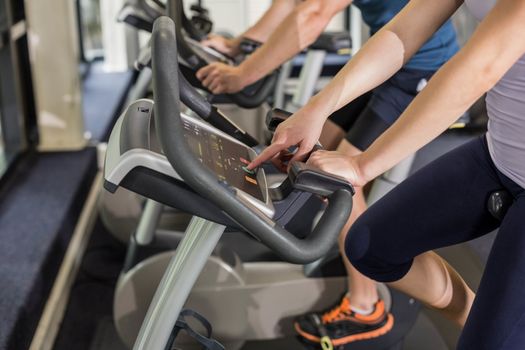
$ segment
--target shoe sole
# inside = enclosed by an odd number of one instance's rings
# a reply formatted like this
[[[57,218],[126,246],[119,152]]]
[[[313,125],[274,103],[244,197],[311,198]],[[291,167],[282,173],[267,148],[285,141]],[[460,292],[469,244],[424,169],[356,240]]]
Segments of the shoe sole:
[[[334,346],[339,346],[347,344],[353,342],[361,340],[373,339],[384,335],[390,331],[393,327],[394,323],[394,319],[392,315],[388,314],[387,318],[387,322],[380,328],[370,331],[362,333],[356,334],[341,338],[335,339],[330,340]],[[320,343],[320,338],[305,332],[301,329],[298,323],[294,323],[294,327],[300,336],[309,341],[316,343]]]

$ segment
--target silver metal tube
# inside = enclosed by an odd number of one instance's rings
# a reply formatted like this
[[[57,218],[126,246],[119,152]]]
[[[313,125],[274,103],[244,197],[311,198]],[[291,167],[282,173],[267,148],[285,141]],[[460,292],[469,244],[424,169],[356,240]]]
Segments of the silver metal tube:
[[[394,167],[383,175],[390,182],[398,184],[405,180],[409,175],[413,164],[415,159],[415,153],[400,162]]]
[[[126,99],[126,106],[127,106],[139,99],[145,98],[149,88],[150,88],[152,79],[152,73],[151,69],[145,68],[140,71],[137,79],[134,85],[130,90]]]
[[[362,19],[361,12],[354,4],[351,8],[351,26],[350,30],[352,41],[352,52],[354,55],[359,51],[362,46],[362,39],[363,41],[362,35],[363,23]]]
[[[409,176],[411,169],[415,159],[415,153],[402,161],[390,170],[385,173],[375,180],[373,184],[369,194],[367,198],[367,205],[371,205],[381,198],[385,195],[396,186],[403,181]]]
[[[326,55],[326,51],[322,50],[308,50],[299,78],[299,85],[296,92],[293,97],[292,104],[297,109],[305,105],[314,94],[316,85],[322,71]]]
[[[148,199],[145,205],[137,227],[137,230],[135,236],[136,242],[140,245],[148,245],[153,241],[155,234],[156,229],[158,225],[161,215],[163,211],[164,205],[158,202]]]
[[[182,308],[186,301],[191,290],[206,262],[216,246],[226,227],[198,217],[193,217],[188,227],[184,238],[171,261],[158,287],[141,328],[133,349],[138,350],[164,350],[169,339],[170,335]]]
[[[286,62],[281,68],[275,90],[274,95],[274,104],[275,108],[279,108],[283,109],[284,107],[287,81],[290,77],[292,71],[293,65],[293,59]]]

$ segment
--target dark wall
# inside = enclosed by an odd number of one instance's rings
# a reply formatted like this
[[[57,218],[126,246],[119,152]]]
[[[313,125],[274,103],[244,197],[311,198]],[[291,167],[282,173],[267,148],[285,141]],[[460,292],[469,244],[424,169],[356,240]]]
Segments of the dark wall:
[[[24,1],[14,0],[0,0],[0,120],[7,161],[11,162],[16,156],[37,142],[36,115],[29,58],[27,34],[23,31],[24,27]],[[16,27],[16,32],[12,29]]]

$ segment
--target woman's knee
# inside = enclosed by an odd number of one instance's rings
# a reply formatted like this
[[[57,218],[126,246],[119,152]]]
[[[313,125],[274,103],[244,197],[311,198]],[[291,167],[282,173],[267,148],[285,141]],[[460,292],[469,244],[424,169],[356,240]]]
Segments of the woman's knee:
[[[372,224],[372,221],[367,220],[367,216],[365,212],[352,226],[345,239],[345,254],[354,267],[364,275],[374,280],[382,282],[391,282],[400,279],[409,270],[411,263],[411,259],[406,263],[401,264],[394,262],[393,253],[389,248],[388,237],[392,237],[392,232],[384,228],[382,229]],[[384,237],[381,235],[389,235]],[[378,223],[378,220],[373,221]]]
[[[347,235],[344,243],[346,256],[355,268],[366,276],[374,279],[374,274],[372,273],[373,263],[373,257],[374,253],[371,248],[371,239],[372,229],[365,219],[361,216],[351,227]]]

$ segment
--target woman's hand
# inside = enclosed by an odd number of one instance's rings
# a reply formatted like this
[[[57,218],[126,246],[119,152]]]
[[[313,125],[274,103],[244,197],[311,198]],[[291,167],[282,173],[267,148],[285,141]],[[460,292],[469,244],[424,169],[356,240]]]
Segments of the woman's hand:
[[[248,85],[245,81],[243,72],[241,68],[227,65],[219,62],[216,62],[204,67],[197,71],[196,76],[208,90],[215,94],[232,93],[236,93],[240,91]]]
[[[239,53],[239,44],[237,39],[232,39],[226,38],[220,35],[214,34],[209,34],[207,38],[200,42],[205,46],[210,47],[228,56],[233,57],[237,56]]]
[[[311,165],[321,170],[344,178],[350,182],[355,187],[363,187],[369,180],[363,174],[360,168],[359,161],[359,156],[354,157],[350,157],[342,153],[335,151],[326,151],[322,150],[313,153],[308,160],[307,164]]]
[[[272,140],[272,144],[268,147],[247,166],[252,169],[273,158],[278,162],[288,161],[303,160],[317,143],[323,127],[325,119],[314,113],[310,113],[304,110],[300,110],[277,127]],[[299,147],[291,158],[288,149],[293,146]]]

